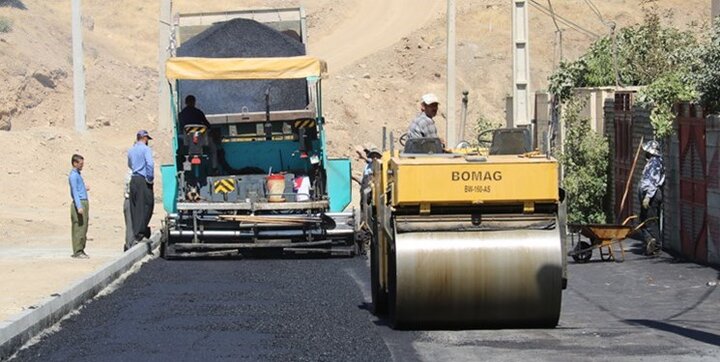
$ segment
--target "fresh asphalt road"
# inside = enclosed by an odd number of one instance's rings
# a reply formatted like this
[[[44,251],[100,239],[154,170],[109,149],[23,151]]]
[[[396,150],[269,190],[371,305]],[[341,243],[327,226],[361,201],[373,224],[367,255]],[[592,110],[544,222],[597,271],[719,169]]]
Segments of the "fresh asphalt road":
[[[112,293],[87,304],[76,314],[62,321],[58,330],[17,354],[15,360],[70,361],[198,360],[343,361],[406,361],[549,360],[553,361],[612,360],[720,361],[720,295],[718,270],[675,261],[667,255],[656,259],[646,259],[631,253],[625,263],[595,262],[569,265],[569,287],[564,293],[560,324],[556,329],[445,331],[395,331],[370,313],[369,271],[366,258],[340,259],[290,259],[167,261],[156,259],[146,264]]]

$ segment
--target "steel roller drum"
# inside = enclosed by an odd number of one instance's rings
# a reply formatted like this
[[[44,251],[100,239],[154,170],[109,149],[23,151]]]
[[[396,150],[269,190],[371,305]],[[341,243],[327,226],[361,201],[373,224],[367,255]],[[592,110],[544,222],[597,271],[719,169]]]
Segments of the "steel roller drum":
[[[397,287],[390,299],[392,314],[396,326],[452,327],[457,326],[480,328],[519,327],[555,327],[560,315],[562,284],[562,256],[559,230],[515,230],[509,231],[400,233],[396,235],[396,263],[389,271],[396,270],[396,279],[389,285]]]

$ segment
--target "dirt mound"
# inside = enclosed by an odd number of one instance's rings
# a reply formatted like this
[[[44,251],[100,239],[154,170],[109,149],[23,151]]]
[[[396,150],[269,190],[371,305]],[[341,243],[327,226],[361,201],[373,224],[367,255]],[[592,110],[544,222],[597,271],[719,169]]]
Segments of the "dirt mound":
[[[293,110],[306,108],[307,102],[307,86],[305,80],[277,80],[273,81],[259,80],[241,81],[179,81],[179,87],[181,99],[190,94],[196,95],[198,107],[208,114],[241,113],[245,108],[251,112],[265,111],[266,106],[264,95],[267,89],[270,94],[270,110]],[[241,57],[249,58],[266,57],[283,57],[305,55],[305,48],[302,43],[269,27],[252,20],[236,19],[212,26],[183,44],[177,50],[177,56],[222,58]]]

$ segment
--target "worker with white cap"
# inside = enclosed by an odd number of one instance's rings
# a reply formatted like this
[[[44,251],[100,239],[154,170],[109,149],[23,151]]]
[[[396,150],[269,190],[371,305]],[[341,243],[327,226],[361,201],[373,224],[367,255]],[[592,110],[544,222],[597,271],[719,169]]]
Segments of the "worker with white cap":
[[[436,95],[432,93],[429,93],[422,96],[420,105],[421,109],[421,113],[411,122],[407,133],[408,139],[425,138],[439,138],[437,128],[433,119],[436,115],[438,111],[438,99]]]
[[[642,148],[645,152],[646,162],[638,188],[638,195],[641,205],[640,218],[640,222],[647,222],[642,230],[642,233],[645,245],[645,253],[649,256],[658,256],[662,248],[659,229],[659,217],[663,199],[663,193],[662,188],[665,181],[665,171],[659,143],[655,139],[645,143]]]

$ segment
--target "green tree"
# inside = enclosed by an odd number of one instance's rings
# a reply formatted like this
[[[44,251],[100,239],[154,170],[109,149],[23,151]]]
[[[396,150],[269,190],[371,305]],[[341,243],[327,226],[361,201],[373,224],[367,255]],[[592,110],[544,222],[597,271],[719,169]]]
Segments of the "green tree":
[[[710,38],[707,43],[699,49],[698,54],[699,61],[695,64],[691,73],[694,78],[694,82],[697,86],[698,91],[701,103],[706,107],[709,112],[714,113],[720,112],[720,17],[715,19],[712,29]]]
[[[606,194],[608,158],[609,153],[607,140],[602,136],[591,130],[589,119],[580,117],[579,113],[584,104],[573,97],[566,105],[562,118],[566,128],[566,133],[563,152],[560,157],[560,161],[564,168],[563,187],[567,193],[568,207],[568,222],[577,223],[606,223],[606,215],[603,207]]]

